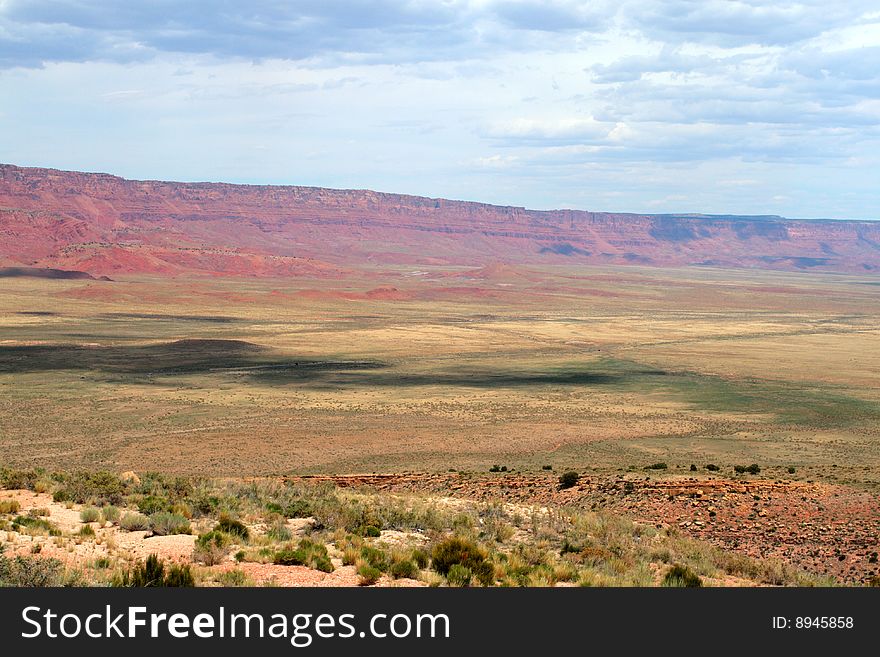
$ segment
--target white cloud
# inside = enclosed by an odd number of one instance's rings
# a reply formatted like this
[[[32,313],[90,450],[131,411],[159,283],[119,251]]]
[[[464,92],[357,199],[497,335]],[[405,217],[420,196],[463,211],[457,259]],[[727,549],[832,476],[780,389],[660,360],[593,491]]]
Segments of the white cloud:
[[[0,159],[17,163],[108,171],[133,177],[224,180],[360,187],[541,207],[569,205],[592,209],[729,212],[777,212],[800,216],[880,217],[880,68],[880,15],[873,0],[762,2],[755,0],[626,0],[622,2],[455,0],[440,3],[408,0],[332,3],[318,1],[223,3],[164,0],[118,3],[95,0],[1,0],[0,9],[0,124],[4,137]]]

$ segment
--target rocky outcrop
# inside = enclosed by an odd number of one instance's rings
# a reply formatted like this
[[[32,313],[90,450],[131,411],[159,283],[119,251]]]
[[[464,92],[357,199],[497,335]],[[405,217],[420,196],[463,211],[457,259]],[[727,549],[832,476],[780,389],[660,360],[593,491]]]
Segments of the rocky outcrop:
[[[839,272],[880,272],[880,222],[782,219],[774,216],[639,215],[566,210],[548,211],[355,190],[337,190],[309,187],[132,181],[109,175],[0,165],[0,261],[17,265],[85,270],[94,274],[134,273],[338,277],[348,269],[367,264],[443,264],[479,267],[492,263],[636,264],[646,266],[707,266]]]

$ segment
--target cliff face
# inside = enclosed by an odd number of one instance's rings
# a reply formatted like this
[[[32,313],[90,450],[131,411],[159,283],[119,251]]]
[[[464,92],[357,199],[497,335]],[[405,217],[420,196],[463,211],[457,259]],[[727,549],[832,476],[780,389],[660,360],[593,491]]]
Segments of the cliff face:
[[[303,187],[131,181],[104,174],[81,173],[0,165],[0,263],[82,270],[95,274],[135,272],[169,274],[196,272],[221,275],[287,276],[296,275],[335,277],[364,264],[444,264],[478,266],[491,262],[530,263],[636,264],[658,266],[696,265],[847,272],[880,272],[880,222],[838,221],[801,221],[770,217],[617,214],[566,210],[546,211],[364,191]]]

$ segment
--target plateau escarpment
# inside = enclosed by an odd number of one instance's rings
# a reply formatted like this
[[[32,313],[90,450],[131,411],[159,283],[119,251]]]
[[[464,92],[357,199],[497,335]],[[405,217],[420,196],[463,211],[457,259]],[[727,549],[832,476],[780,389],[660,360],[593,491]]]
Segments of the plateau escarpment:
[[[700,266],[865,273],[880,272],[880,221],[789,220],[773,216],[648,215],[562,210],[547,211],[356,190],[338,190],[309,187],[132,181],[109,175],[0,165],[0,265],[78,269],[93,274],[136,273],[272,276],[344,277],[352,267],[394,264],[476,266],[497,262],[516,264],[632,264],[663,267]]]

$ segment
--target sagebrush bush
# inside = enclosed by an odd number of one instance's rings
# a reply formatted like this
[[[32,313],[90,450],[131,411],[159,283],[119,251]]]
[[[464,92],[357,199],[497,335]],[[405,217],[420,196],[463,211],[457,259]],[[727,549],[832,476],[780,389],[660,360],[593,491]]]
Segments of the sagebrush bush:
[[[83,523],[87,523],[96,522],[100,519],[101,513],[99,509],[95,507],[84,507],[80,513],[80,518]]]
[[[127,513],[119,520],[119,527],[126,531],[148,531],[150,528],[150,519],[147,517],[139,513]]]
[[[191,527],[189,521],[184,517],[178,514],[163,512],[153,514],[149,519],[150,529],[157,535],[191,534]]]
[[[578,473],[573,471],[568,471],[559,476],[559,489],[565,489],[570,488],[576,485],[579,479]]]
[[[104,520],[108,522],[115,523],[119,521],[120,515],[120,511],[118,507],[112,505],[108,505],[101,509],[101,514]]]

